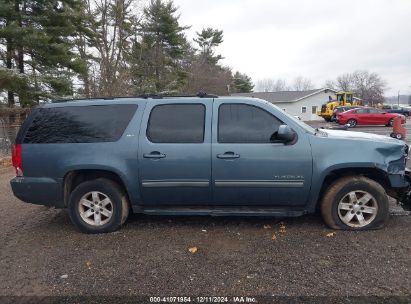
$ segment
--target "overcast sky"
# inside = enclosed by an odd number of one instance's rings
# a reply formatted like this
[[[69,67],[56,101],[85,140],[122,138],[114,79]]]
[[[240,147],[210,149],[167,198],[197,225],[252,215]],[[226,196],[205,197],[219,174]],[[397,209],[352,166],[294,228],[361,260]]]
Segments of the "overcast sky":
[[[223,63],[252,77],[254,81],[264,78],[284,78],[290,81],[296,76],[301,75],[311,79],[317,87],[322,87],[327,79],[334,79],[337,75],[360,69],[364,69],[380,74],[388,83],[389,89],[385,95],[396,95],[399,89],[404,94],[411,94],[411,0],[203,0],[174,0],[175,4],[180,7],[181,25],[193,25],[188,34],[191,39],[196,32],[205,27],[217,28],[224,31],[224,42],[218,50],[226,58]]]

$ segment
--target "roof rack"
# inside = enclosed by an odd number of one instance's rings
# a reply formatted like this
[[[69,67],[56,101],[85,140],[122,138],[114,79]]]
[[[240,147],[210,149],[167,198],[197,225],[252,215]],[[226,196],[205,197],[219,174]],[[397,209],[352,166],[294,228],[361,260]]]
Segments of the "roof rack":
[[[145,94],[137,96],[131,96],[134,97],[145,98],[145,99],[149,98],[158,99],[166,98],[181,97],[190,97],[209,98],[216,98],[220,97],[218,95],[208,94],[205,92],[201,91],[194,95],[166,95],[158,94],[160,95],[154,94]]]
[[[112,97],[93,97],[91,98],[80,98],[64,99],[52,100],[51,103],[60,103],[73,101],[86,100],[106,100],[115,99]]]
[[[150,99],[148,98],[157,99],[167,98],[180,97],[189,97],[210,98],[217,98],[220,96],[209,94],[201,91],[195,95],[173,95],[151,94],[144,94],[133,96],[117,96],[103,97],[81,98],[64,99],[54,100],[50,102],[53,103],[60,103],[73,101],[88,100],[110,100],[124,98],[135,98]]]

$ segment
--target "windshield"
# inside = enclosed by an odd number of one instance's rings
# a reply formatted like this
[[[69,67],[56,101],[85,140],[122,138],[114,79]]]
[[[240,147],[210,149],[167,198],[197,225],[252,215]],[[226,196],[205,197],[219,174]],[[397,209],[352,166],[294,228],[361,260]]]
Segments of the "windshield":
[[[316,130],[310,126],[298,119],[284,111],[275,105],[269,102],[267,102],[268,105],[275,108],[276,110],[280,111],[290,119],[292,120],[305,130],[305,131],[309,133],[314,134],[316,133]]]

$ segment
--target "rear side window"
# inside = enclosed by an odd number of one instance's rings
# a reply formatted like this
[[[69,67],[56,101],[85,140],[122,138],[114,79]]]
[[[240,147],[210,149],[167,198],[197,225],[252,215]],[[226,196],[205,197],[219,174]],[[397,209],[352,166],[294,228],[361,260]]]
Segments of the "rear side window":
[[[167,104],[155,106],[151,111],[147,130],[147,138],[154,143],[202,143],[204,140],[205,116],[205,106],[201,104]]]
[[[361,110],[354,111],[354,113],[359,114],[368,114],[369,112],[369,110],[367,109],[359,109]]]
[[[368,113],[371,113],[378,114],[382,112],[377,109],[371,108],[367,110],[370,112]]]
[[[254,106],[243,104],[223,104],[219,107],[218,130],[218,143],[270,143],[272,135],[277,131],[282,122],[271,114],[260,108]]]
[[[80,106],[49,108],[39,108],[31,124],[28,128],[24,138],[23,143],[83,143],[106,142],[113,142],[119,140],[137,109],[137,105],[101,105],[97,106]]]

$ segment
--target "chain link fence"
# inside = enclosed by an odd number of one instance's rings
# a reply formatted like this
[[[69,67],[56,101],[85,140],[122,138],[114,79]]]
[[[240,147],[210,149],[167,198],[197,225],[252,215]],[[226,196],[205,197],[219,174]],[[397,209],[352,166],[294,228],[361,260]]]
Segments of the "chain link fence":
[[[11,148],[12,144],[14,141],[18,131],[19,127],[20,126],[15,124],[11,125],[5,118],[0,118],[0,159],[11,156]]]
[[[15,139],[23,121],[25,120],[30,111],[30,108],[16,108],[0,107],[0,160],[11,157],[11,153],[12,145],[15,141]]]

